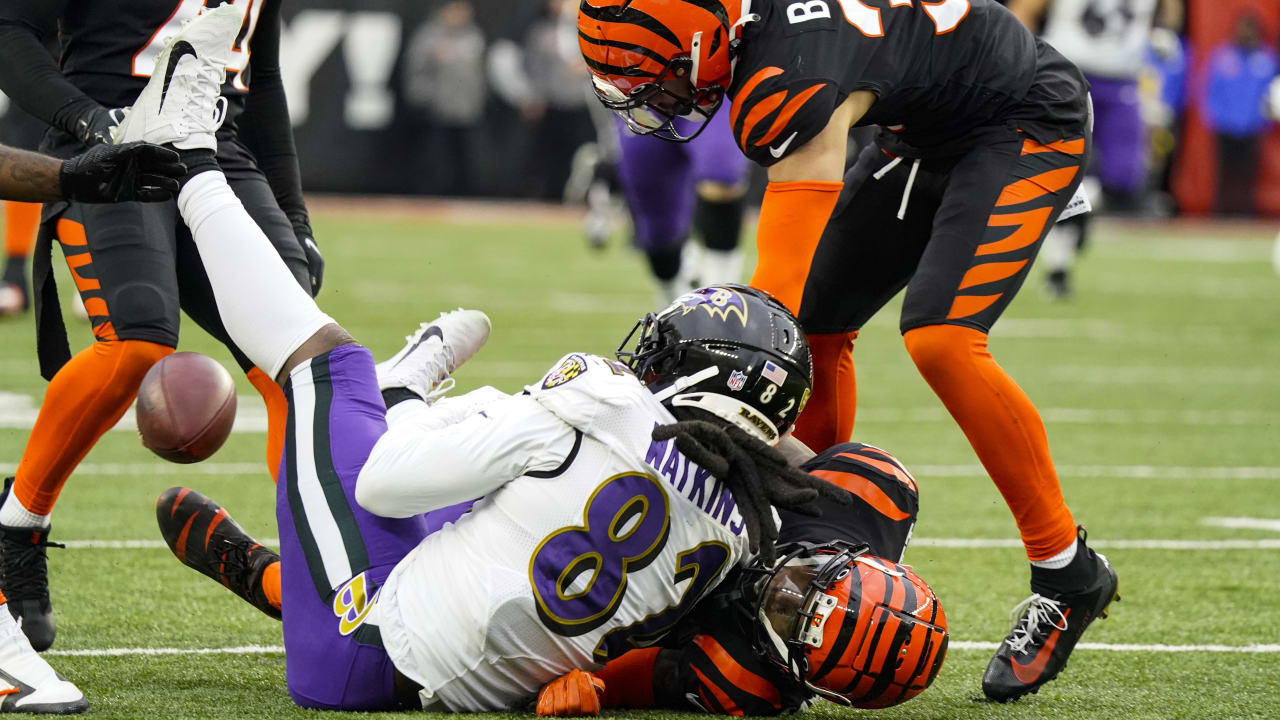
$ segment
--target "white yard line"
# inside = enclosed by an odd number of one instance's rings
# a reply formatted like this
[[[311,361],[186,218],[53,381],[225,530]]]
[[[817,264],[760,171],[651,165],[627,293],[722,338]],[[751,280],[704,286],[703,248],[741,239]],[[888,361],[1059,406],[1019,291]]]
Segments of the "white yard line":
[[[266,646],[250,645],[248,646],[213,648],[118,648],[67,650],[47,650],[41,655],[52,656],[89,657],[146,656],[230,655],[284,654],[283,646]]]
[[[1280,644],[1257,644],[1241,646],[1209,644],[1201,645],[1135,644],[1119,644],[1082,642],[1077,645],[1077,649],[1135,653],[1188,653],[1192,652],[1217,653],[1272,654],[1280,653]],[[998,643],[975,641],[952,641],[948,644],[949,649],[993,651],[998,647]]]
[[[1170,466],[1148,465],[1058,465],[1058,475],[1065,477],[1095,479],[1237,480],[1280,480],[1280,466]],[[259,463],[230,463],[208,462],[179,466],[157,461],[149,463],[83,463],[76,470],[76,474],[90,476],[172,476],[177,477],[197,475],[220,476],[251,475],[255,476],[265,474],[264,466]],[[987,477],[986,470],[976,463],[957,465],[910,464],[910,468],[917,477]],[[0,475],[12,474],[17,466],[13,463],[0,463]]]
[[[1235,529],[1247,529],[1280,532],[1280,519],[1253,518],[1247,517],[1204,517],[1201,522],[1208,526]]]
[[[1280,412],[1243,410],[1145,410],[1074,408],[1044,408],[1040,411],[1044,420],[1052,424],[1119,425],[1183,425],[1195,427],[1222,425],[1280,427]],[[858,408],[858,420],[887,423],[919,423],[928,422],[953,423],[952,417],[941,406],[910,408]]]
[[[115,648],[64,650],[50,650],[41,654],[48,656],[79,657],[160,656],[232,655],[277,655],[285,653],[282,646],[268,646],[250,645],[235,647],[207,648]],[[1199,645],[1089,643],[1078,644],[1077,649],[1131,653],[1225,653],[1248,654],[1280,654],[1280,644],[1258,644],[1242,646],[1209,644]],[[998,643],[978,641],[951,641],[948,646],[954,650],[977,651],[992,651],[998,647]]]
[[[1280,550],[1280,539],[1238,540],[1150,539],[1121,540],[1091,539],[1088,546],[1100,550],[1173,550],[1184,551],[1257,550]],[[927,538],[911,538],[911,547],[920,547],[960,549],[1023,548],[1023,543],[1017,538]]]

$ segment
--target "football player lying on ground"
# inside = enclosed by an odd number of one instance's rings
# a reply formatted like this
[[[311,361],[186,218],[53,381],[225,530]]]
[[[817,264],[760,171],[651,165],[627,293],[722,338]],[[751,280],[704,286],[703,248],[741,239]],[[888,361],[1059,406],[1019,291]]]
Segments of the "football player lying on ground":
[[[87,203],[104,203],[138,201],[159,201],[171,199],[178,189],[178,179],[186,172],[176,152],[141,142],[118,146],[100,146],[65,161],[0,145],[0,199],[40,203],[71,199]],[[0,592],[0,712],[68,714],[83,712],[89,707],[79,689],[56,673],[34,650],[7,606],[8,600]]]
[[[810,338],[815,370],[814,397],[797,423],[796,437],[817,449],[850,439],[857,404],[852,345],[861,327],[905,287],[900,330],[916,367],[963,431],[1015,517],[1029,561],[1032,596],[1018,607],[1022,622],[1001,643],[982,677],[983,692],[994,701],[1015,700],[1056,677],[1089,624],[1101,615],[1116,594],[1117,575],[1106,560],[1089,549],[1063,498],[1041,418],[1033,403],[988,351],[988,333],[1020,289],[1047,231],[1064,214],[1077,191],[1090,146],[1091,115],[1087,83],[1076,67],[1028,31],[1007,9],[989,0],[582,0],[579,17],[579,43],[602,103],[620,114],[634,131],[678,141],[689,138],[689,118],[705,125],[727,97],[733,103],[728,115],[740,150],[770,172],[756,235],[759,259],[751,284],[773,294],[797,315]],[[881,126],[876,140],[845,173],[850,126]]]
[[[488,318],[474,311],[454,311],[421,328],[378,373],[370,353],[322,311],[300,286],[233,192],[215,159],[213,99],[193,98],[205,118],[145,90],[128,121],[152,128],[170,128],[188,169],[177,205],[194,238],[227,330],[247,356],[283,385],[289,406],[288,431],[276,497],[280,563],[190,491],[165,498],[177,535],[203,517],[203,538],[221,530],[249,567],[236,591],[282,607],[287,690],[299,706],[337,710],[442,709],[454,711],[503,710],[530,703],[545,683],[576,668],[594,666],[631,648],[631,639],[662,635],[729,572],[755,552],[771,561],[776,535],[773,505],[813,512],[820,493],[850,501],[847,491],[791,467],[770,445],[789,430],[810,388],[808,347],[793,315],[762,292],[740,287],[708,288],[637,324],[642,334],[629,366],[588,355],[570,355],[538,384],[516,397],[483,390],[447,403],[427,404],[434,387],[478,350],[489,334]],[[693,435],[720,454],[711,471],[673,450],[659,470],[652,455],[662,440]],[[465,520],[428,536],[423,512],[484,496]],[[233,562],[189,541],[179,550],[212,572]],[[168,121],[172,113],[187,113],[188,125]]]
[[[946,617],[931,589],[908,567],[900,564],[917,517],[919,501],[917,482],[900,462],[882,449],[858,443],[839,444],[816,456],[797,441],[784,441],[801,468],[848,490],[856,496],[850,508],[820,500],[822,515],[816,517],[780,510],[779,562],[774,571],[743,570],[728,579],[655,647],[630,651],[595,673],[574,671],[547,685],[539,696],[539,715],[572,716],[597,714],[601,708],[663,708],[733,715],[772,715],[803,710],[817,695],[856,708],[882,708],[901,703],[920,693],[934,680],[945,658],[948,641]],[[849,555],[856,555],[853,572],[844,573]]]

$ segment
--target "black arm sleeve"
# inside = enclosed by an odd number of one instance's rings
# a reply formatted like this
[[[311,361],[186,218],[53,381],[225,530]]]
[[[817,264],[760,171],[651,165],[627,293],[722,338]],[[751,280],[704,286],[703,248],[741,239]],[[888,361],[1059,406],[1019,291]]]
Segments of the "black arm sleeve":
[[[54,0],[9,0],[0,6],[0,89],[20,107],[38,119],[78,137],[84,136],[81,121],[88,122],[96,114],[104,111],[99,104],[69,82],[61,72],[55,60],[43,43],[56,37],[57,22],[65,3]]]
[[[270,185],[277,202],[288,217],[296,230],[310,232],[309,216],[304,202],[296,149],[280,67],[281,0],[266,0],[252,42],[250,89],[246,103],[246,109],[239,122],[239,136],[253,154]]]

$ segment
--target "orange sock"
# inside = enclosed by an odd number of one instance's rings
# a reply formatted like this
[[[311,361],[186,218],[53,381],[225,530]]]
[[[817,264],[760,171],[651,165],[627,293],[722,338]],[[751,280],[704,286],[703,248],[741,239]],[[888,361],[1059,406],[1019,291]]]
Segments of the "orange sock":
[[[852,353],[857,332],[832,334],[809,334],[809,338],[814,368],[814,382],[811,396],[796,424],[794,436],[819,453],[840,442],[847,442],[851,437],[856,411],[856,382]]]
[[[65,481],[101,436],[117,423],[133,401],[143,376],[154,363],[173,352],[173,348],[153,343],[134,340],[96,342],[76,355],[56,374],[46,390],[44,400],[17,470],[13,490],[14,495],[25,509],[39,515],[49,515]]]
[[[7,202],[5,209],[5,246],[6,254],[11,257],[24,257],[29,256],[34,245],[41,215],[42,205],[38,203]]]
[[[920,372],[956,420],[1013,512],[1030,561],[1049,559],[1076,541],[1076,526],[1064,499],[1050,454],[1044,424],[1029,398],[995,361],[987,349],[987,335],[977,329],[954,325],[932,325],[911,330],[904,335],[906,346]]]
[[[282,608],[281,597],[282,599],[281,588],[280,561],[277,561],[266,567],[261,580],[264,593],[269,603],[278,610]]]
[[[277,479],[280,467],[285,439],[288,411],[288,403],[282,388],[259,368],[255,367],[248,371],[247,377],[263,398],[267,412],[268,424],[266,451],[266,466],[274,483]]]

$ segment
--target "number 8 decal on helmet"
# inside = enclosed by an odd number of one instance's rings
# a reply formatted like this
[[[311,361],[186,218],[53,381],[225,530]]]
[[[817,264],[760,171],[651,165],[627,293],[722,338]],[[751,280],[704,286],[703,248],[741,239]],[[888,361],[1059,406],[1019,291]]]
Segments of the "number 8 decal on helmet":
[[[583,525],[561,529],[547,536],[535,551],[530,562],[530,579],[540,618],[546,626],[561,635],[571,637],[585,634],[608,622],[620,605],[626,590],[628,573],[643,569],[656,558],[666,545],[670,527],[670,510],[666,493],[657,479],[640,473],[624,473],[610,478],[596,489],[586,504]]]

